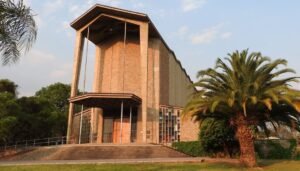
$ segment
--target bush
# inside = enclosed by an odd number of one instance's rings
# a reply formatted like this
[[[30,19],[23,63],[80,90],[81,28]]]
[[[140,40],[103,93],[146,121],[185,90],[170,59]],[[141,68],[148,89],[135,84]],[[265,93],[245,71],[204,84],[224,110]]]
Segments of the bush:
[[[232,156],[237,156],[239,153],[239,144],[237,140],[235,138],[235,132],[233,128],[228,126],[228,123],[224,120],[218,120],[211,118],[212,119],[207,119],[203,121],[200,127],[200,131],[199,138],[203,148],[205,152],[211,156],[220,156],[222,157],[227,156],[234,157]]]
[[[199,141],[191,141],[187,142],[176,142],[172,143],[172,147],[177,150],[186,154],[197,157],[204,156],[206,155]]]
[[[290,139],[288,140],[261,140],[255,141],[255,150],[259,158],[264,159],[290,159],[297,158],[296,154],[297,142],[295,139]]]

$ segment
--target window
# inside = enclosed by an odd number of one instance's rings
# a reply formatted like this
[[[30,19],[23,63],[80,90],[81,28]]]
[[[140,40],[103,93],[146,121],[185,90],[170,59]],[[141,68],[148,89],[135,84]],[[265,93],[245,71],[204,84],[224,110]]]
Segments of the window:
[[[180,140],[180,117],[181,109],[176,109],[169,107],[162,107],[160,108],[159,119],[159,142],[162,143],[169,143],[176,142]]]

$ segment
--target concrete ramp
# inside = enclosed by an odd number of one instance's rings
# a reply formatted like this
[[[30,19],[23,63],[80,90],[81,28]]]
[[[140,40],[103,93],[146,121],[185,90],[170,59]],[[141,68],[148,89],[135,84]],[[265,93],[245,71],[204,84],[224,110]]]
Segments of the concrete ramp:
[[[159,145],[153,145],[149,144],[141,145],[135,144],[135,145],[132,144],[128,145],[69,145],[46,147],[41,147],[33,148],[32,150],[17,154],[13,156],[2,158],[0,160],[5,161],[20,161],[31,160],[29,161],[35,160],[39,161],[40,160],[84,160],[107,159],[128,159],[151,158],[174,158],[191,157],[187,155],[167,147]]]

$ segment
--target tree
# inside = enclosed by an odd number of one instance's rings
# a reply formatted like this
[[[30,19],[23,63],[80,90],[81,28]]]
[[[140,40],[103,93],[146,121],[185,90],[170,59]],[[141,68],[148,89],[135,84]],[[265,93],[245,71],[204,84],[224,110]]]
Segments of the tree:
[[[0,0],[0,51],[2,58],[2,64],[4,65],[16,62],[19,59],[20,53],[23,50],[28,51],[36,39],[37,31],[37,27],[33,17],[32,10],[28,7],[24,5],[23,0],[16,2],[13,0]]]
[[[70,93],[71,89],[70,85],[60,83],[57,83],[44,87],[40,90],[36,92],[35,96],[41,101],[47,101],[49,104],[48,108],[51,108],[51,117],[49,118],[53,125],[52,126],[52,136],[61,136],[66,134],[67,128],[68,107],[69,103],[68,98],[70,97]]]
[[[0,92],[0,144],[2,143],[9,142],[11,135],[12,137],[11,130],[13,128],[17,121],[17,119],[14,115],[19,112],[19,107],[13,94],[6,92]]]
[[[13,82],[7,79],[0,79],[0,93],[5,93],[3,92],[11,93],[15,98],[17,95],[17,88],[18,86]]]
[[[209,117],[226,119],[235,130],[235,135],[239,142],[240,150],[240,158],[241,162],[248,166],[255,166],[257,163],[255,158],[254,143],[254,130],[257,125],[267,129],[264,125],[268,122],[273,123],[284,124],[291,127],[295,127],[298,123],[299,113],[294,110],[299,111],[297,100],[299,97],[299,91],[292,89],[289,83],[297,81],[297,77],[293,77],[283,78],[283,74],[290,73],[294,73],[293,69],[286,68],[287,61],[283,59],[279,59],[272,61],[267,57],[262,56],[261,53],[254,53],[248,54],[248,49],[241,52],[237,51],[230,54],[225,58],[225,62],[219,58],[217,59],[215,68],[211,68],[204,70],[198,72],[198,81],[193,85],[198,90],[193,96],[184,109],[184,114],[190,116],[195,116],[197,120],[203,120]]]
[[[40,100],[36,97],[32,96],[33,97],[22,97],[16,100],[20,109],[20,112],[15,115],[18,121],[17,123],[12,130],[13,137],[11,138],[13,142],[14,141],[33,139],[51,137],[52,135],[52,131],[53,121],[51,121],[51,113],[53,109],[50,106],[49,102]]]

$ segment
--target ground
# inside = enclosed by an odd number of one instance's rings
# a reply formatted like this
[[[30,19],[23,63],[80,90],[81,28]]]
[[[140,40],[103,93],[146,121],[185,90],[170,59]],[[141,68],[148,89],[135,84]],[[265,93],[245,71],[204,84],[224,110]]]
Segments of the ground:
[[[214,171],[225,170],[236,171],[234,170],[241,171],[239,170],[252,171],[264,170],[269,171],[278,171],[282,170],[291,171],[298,171],[300,167],[300,161],[278,161],[272,160],[274,161],[260,161],[260,167],[256,168],[248,169],[241,166],[235,164],[217,163],[158,163],[136,164],[93,164],[73,165],[48,165],[14,166],[0,166],[0,171],[86,171],[84,170],[93,171],[107,171],[111,170],[116,171],[157,171],[155,170],[164,171],[192,171],[205,170]]]

